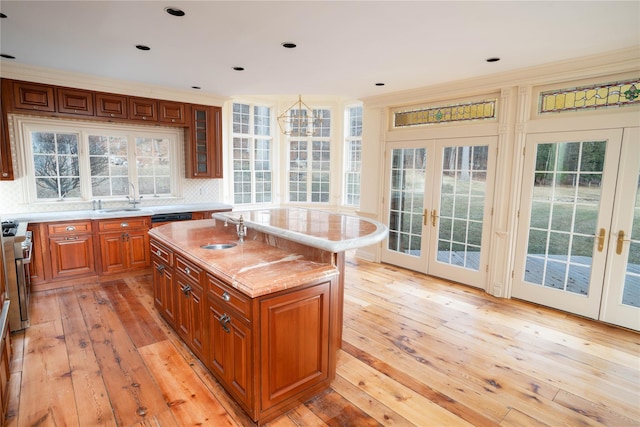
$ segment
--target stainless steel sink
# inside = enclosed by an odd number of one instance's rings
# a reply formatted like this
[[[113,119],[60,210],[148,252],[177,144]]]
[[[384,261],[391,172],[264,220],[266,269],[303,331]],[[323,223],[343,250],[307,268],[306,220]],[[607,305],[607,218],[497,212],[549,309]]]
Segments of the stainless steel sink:
[[[109,209],[101,209],[96,211],[99,213],[109,213],[126,212],[139,211],[142,209],[138,208],[111,208]]]
[[[232,248],[236,246],[238,244],[234,243],[215,243],[217,244],[212,244],[202,245],[201,248],[206,249],[215,250],[219,250]]]

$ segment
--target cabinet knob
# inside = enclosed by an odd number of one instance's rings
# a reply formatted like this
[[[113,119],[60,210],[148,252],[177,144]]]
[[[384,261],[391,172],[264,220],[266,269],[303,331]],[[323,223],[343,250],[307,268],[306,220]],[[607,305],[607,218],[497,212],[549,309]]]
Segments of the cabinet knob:
[[[184,270],[184,272],[188,275],[189,275],[191,271],[189,267],[185,267]]]
[[[115,116],[112,112],[110,115],[111,117],[115,117]]]
[[[226,292],[225,291],[222,295],[222,299],[227,302],[230,301],[230,295]]]
[[[7,177],[10,175],[6,172],[3,172],[2,175],[3,177]]]
[[[159,249],[156,251],[156,255],[159,256],[161,255],[161,251]]]

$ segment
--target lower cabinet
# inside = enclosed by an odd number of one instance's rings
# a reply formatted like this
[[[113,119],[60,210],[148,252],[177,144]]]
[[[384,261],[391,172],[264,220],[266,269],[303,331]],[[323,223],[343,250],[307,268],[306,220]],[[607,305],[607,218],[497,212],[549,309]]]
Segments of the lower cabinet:
[[[12,357],[10,332],[10,328],[8,322],[8,312],[10,301],[6,300],[2,307],[2,313],[0,316],[0,395],[0,419],[4,421],[8,406],[9,395],[10,364]]]
[[[75,277],[95,274],[94,250],[92,229],[90,221],[78,221],[74,222],[54,223],[48,225],[48,244],[51,262],[51,274],[53,279]]]
[[[327,387],[335,376],[339,316],[337,275],[328,277],[285,290],[255,298],[251,298],[235,289],[218,276],[206,271],[178,252],[174,254],[174,265],[171,269],[166,246],[152,238],[151,249],[153,268],[155,306],[189,347],[254,421],[263,423],[278,416]],[[167,289],[172,279],[175,299],[175,317],[171,316],[171,293]]]
[[[103,220],[99,221],[98,225],[101,267],[102,274],[107,274],[126,271],[132,269],[149,267],[150,263],[149,241],[148,230],[150,226],[150,219],[147,217],[139,217],[135,218],[123,218],[112,220]]]

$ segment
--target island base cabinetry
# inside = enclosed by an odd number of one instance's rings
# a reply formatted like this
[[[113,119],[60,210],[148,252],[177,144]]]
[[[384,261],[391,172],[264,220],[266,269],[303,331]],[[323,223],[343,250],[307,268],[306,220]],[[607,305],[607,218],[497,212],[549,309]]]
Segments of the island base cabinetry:
[[[310,398],[328,386],[335,376],[339,326],[339,284],[337,274],[308,280],[288,289],[258,296],[253,298],[233,287],[204,266],[196,265],[184,254],[151,238],[151,253],[153,269],[155,307],[230,394],[255,422],[262,425]],[[173,276],[173,291],[168,290]]]

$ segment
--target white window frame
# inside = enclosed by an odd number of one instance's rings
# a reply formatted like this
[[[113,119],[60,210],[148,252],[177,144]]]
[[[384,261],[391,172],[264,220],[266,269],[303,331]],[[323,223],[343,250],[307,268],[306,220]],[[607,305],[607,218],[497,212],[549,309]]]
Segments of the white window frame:
[[[276,131],[275,120],[275,109],[272,105],[250,102],[239,100],[235,100],[230,103],[230,109],[229,118],[231,138],[229,145],[231,166],[230,191],[232,202],[237,205],[244,206],[257,205],[261,206],[275,204],[278,185],[277,180],[275,160],[275,148],[274,131]],[[236,168],[234,164],[236,160],[234,156],[234,141],[236,138],[247,139],[249,143],[249,170],[251,177],[251,202],[236,202],[235,179]],[[258,140],[265,140],[269,141],[269,159],[271,178],[271,201],[256,202],[256,174],[261,171],[256,170],[256,144]],[[234,104],[249,106],[249,133],[234,132]],[[255,133],[255,107],[269,108],[269,135],[261,135]]]
[[[361,192],[362,184],[361,180],[362,172],[362,128],[359,135],[355,136],[351,135],[351,109],[356,108],[360,108],[360,120],[362,121],[364,113],[362,104],[351,104],[345,106],[344,113],[344,159],[343,182],[343,205],[349,207],[358,208],[360,205]],[[349,185],[349,177],[358,175],[358,186],[359,192],[355,193],[350,192]],[[360,147],[359,151],[360,159],[358,162],[352,162],[352,143],[359,143]],[[357,195],[358,203],[350,203],[349,197]],[[358,168],[355,167],[357,163]]]
[[[179,128],[140,126],[120,124],[75,121],[71,120],[14,116],[14,134],[17,140],[16,153],[27,183],[23,186],[27,203],[76,202],[90,201],[96,199],[113,201],[126,200],[125,196],[92,196],[88,141],[89,134],[99,134],[126,135],[130,148],[128,149],[129,165],[136,165],[135,150],[135,143],[136,137],[151,138],[169,138],[172,142],[170,151],[171,161],[171,194],[153,196],[154,200],[167,199],[181,197],[182,193],[181,178],[184,173],[184,130]],[[36,187],[30,132],[50,132],[79,134],[78,148],[80,179],[80,197],[57,199],[38,199]],[[130,167],[128,171],[129,181],[137,183],[137,172],[136,167]]]
[[[329,111],[329,136],[287,136],[287,154],[286,169],[287,173],[286,178],[286,204],[299,205],[307,204],[316,205],[331,205],[333,198],[333,180],[334,168],[331,156],[336,156],[332,153],[334,150],[332,138],[335,130],[335,117],[333,108],[317,106],[310,106],[315,115],[320,111]],[[313,184],[312,177],[314,172],[312,167],[313,161],[313,141],[319,141],[328,144],[330,157],[329,164],[329,189],[327,201],[313,201]],[[307,165],[306,169],[294,170],[291,169],[291,145],[292,141],[307,141]],[[296,200],[292,202],[290,189],[291,187],[291,173],[306,173],[307,184],[306,193],[306,200],[302,201]]]

